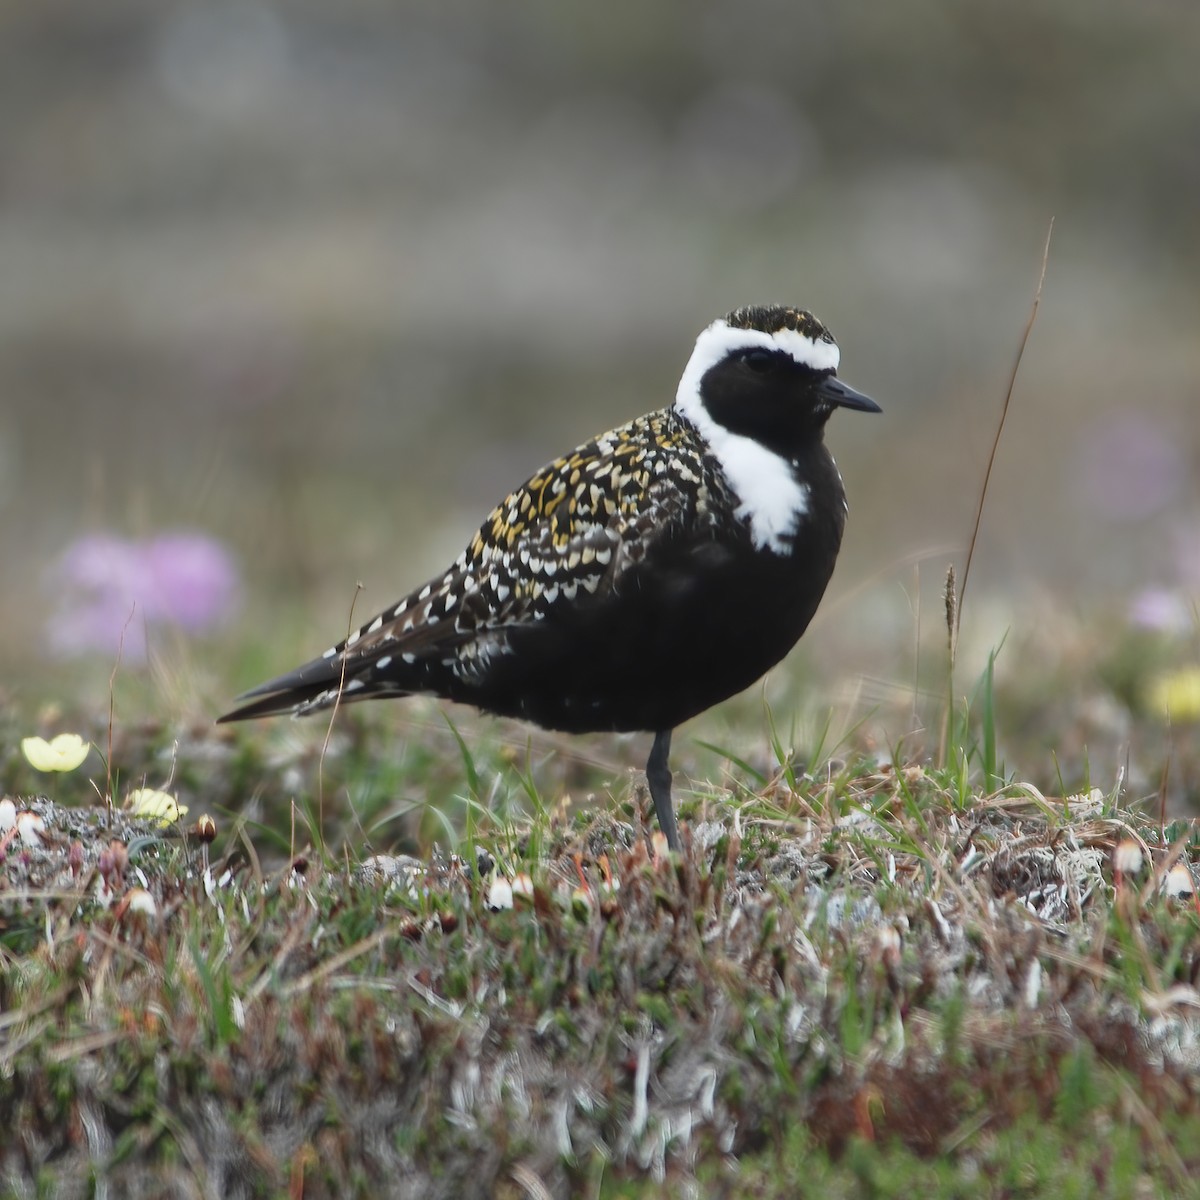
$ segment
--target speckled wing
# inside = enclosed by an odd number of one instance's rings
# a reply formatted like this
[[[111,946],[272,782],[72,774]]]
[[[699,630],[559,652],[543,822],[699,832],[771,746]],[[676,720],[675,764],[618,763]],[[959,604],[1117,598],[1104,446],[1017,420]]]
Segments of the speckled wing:
[[[640,418],[584,444],[540,470],[493,510],[462,554],[447,571],[387,609],[321,657],[244,695],[252,701],[220,720],[294,712],[299,715],[343,702],[419,691],[465,699],[474,681],[483,679],[494,656],[505,653],[509,634],[526,624],[552,618],[557,606],[577,607],[620,590],[625,573],[704,521],[710,486],[696,432],[668,409]]]

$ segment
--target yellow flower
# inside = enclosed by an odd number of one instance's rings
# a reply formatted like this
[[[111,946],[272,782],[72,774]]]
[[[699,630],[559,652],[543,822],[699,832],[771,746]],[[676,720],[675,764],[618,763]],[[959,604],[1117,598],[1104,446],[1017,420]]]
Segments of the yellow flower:
[[[157,820],[161,825],[166,826],[179,820],[187,813],[188,808],[179,804],[172,796],[164,792],[148,788],[142,788],[131,792],[124,805],[133,815]]]
[[[81,765],[90,751],[91,745],[77,734],[64,733],[58,735],[48,742],[39,736],[22,738],[21,746],[23,754],[34,768],[43,772],[71,772]]]
[[[1151,703],[1173,721],[1184,722],[1200,720],[1200,667],[1186,667],[1160,675],[1153,683],[1150,690]]]

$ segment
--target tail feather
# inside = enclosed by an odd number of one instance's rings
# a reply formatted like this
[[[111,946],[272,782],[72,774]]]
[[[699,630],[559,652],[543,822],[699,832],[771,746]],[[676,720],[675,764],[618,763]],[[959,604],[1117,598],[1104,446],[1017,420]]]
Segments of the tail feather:
[[[344,660],[339,656],[318,658],[296,669],[245,692],[237,699],[253,701],[236,708],[218,718],[217,724],[289,713],[297,715],[325,705],[320,702],[325,694],[329,693],[329,704],[334,702],[343,683]],[[345,683],[351,682],[348,672]]]
[[[242,694],[238,699],[251,701],[217,718],[217,724],[287,714],[299,716],[370,698],[407,696],[411,694],[411,687],[385,673],[377,671],[374,660],[349,662],[340,654],[317,659]]]
[[[296,715],[321,693],[322,689],[313,688],[310,692],[288,692],[264,698],[251,703],[239,706],[217,718],[216,723],[228,723],[256,718],[289,714]]]

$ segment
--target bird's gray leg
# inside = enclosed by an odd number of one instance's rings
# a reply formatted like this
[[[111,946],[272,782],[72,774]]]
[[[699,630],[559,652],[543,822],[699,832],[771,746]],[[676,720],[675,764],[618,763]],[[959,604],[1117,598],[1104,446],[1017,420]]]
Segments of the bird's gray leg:
[[[670,849],[676,851],[681,850],[671,795],[672,776],[668,761],[672,731],[666,730],[656,733],[646,768],[647,782],[660,826]]]

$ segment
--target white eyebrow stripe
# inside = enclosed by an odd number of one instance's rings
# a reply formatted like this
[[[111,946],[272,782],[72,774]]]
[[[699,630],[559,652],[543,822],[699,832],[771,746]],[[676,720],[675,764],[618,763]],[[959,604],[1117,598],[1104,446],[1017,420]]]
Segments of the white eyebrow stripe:
[[[693,352],[682,375],[677,392],[677,405],[688,416],[690,404],[698,402],[700,382],[708,371],[736,350],[761,348],[771,351],[785,351],[796,362],[810,367],[815,371],[836,371],[840,362],[840,351],[836,343],[816,341],[794,330],[782,329],[770,334],[760,330],[735,328],[722,318],[709,325],[697,338]]]

